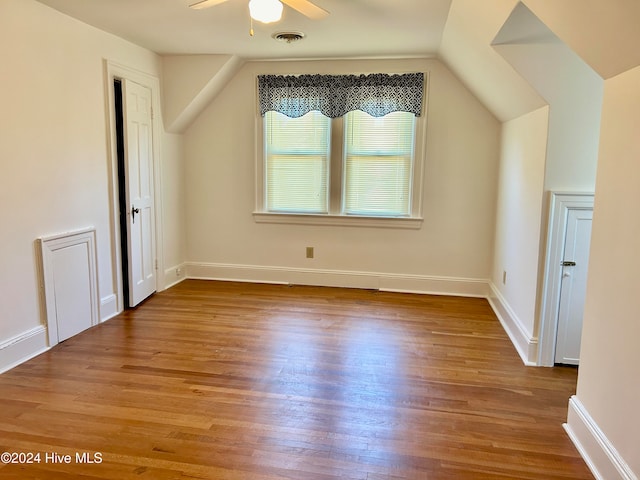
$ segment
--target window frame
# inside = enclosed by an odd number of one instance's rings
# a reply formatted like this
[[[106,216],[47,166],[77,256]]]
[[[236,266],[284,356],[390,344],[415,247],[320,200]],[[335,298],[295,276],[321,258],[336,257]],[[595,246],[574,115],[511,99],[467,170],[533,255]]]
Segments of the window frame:
[[[327,214],[272,212],[266,211],[266,175],[265,168],[266,154],[265,133],[265,120],[256,107],[255,118],[255,203],[253,219],[257,223],[353,226],[413,229],[420,229],[423,222],[423,205],[424,171],[426,156],[428,97],[429,80],[428,72],[424,72],[423,115],[416,117],[415,128],[413,170],[410,201],[411,211],[409,216],[364,216],[348,214],[342,214],[343,173],[344,169],[344,117],[331,119],[331,137],[329,167],[329,202]],[[258,106],[257,83],[254,95]]]
[[[406,151],[387,149],[383,154],[369,149],[359,150],[356,148],[349,149],[349,139],[350,135],[355,129],[356,121],[350,126],[348,121],[350,117],[357,115],[361,116],[364,121],[369,122],[371,118],[374,123],[380,119],[373,117],[362,111],[355,112],[349,112],[344,116],[345,130],[342,140],[343,146],[342,164],[341,166],[344,172],[341,193],[341,214],[350,216],[358,215],[357,211],[352,212],[348,211],[349,196],[349,184],[350,180],[347,174],[349,169],[349,158],[352,158],[351,165],[355,168],[359,162],[355,159],[370,158],[375,158],[380,162],[388,166],[390,165],[381,159],[392,157],[400,157],[407,158]],[[411,121],[412,130],[411,134],[412,140],[411,145],[405,144],[411,148],[409,154],[410,162],[406,178],[408,186],[407,194],[413,192],[414,167],[416,154],[415,149],[417,124],[416,117],[411,114],[404,113]],[[405,200],[407,209],[406,213],[392,214],[390,211],[388,214],[380,213],[365,215],[372,217],[411,217],[413,200],[409,195]],[[393,112],[388,115],[396,115],[404,112]],[[365,150],[368,150],[365,155]]]
[[[265,168],[265,177],[263,183],[265,193],[263,198],[265,206],[270,205],[269,196],[268,180],[270,171],[268,166],[269,160],[278,157],[289,158],[293,156],[300,157],[308,159],[314,157],[322,157],[322,164],[325,168],[322,174],[324,187],[321,203],[326,207],[321,211],[306,210],[300,205],[296,205],[296,208],[276,208],[269,210],[269,213],[297,214],[309,214],[324,215],[329,213],[330,197],[330,181],[332,148],[332,127],[331,120],[319,112],[315,112],[323,124],[321,127],[326,127],[326,137],[322,140],[323,151],[310,150],[305,146],[304,151],[300,151],[293,145],[289,144],[283,149],[274,148],[272,143],[266,141],[266,137],[269,132],[268,121],[267,115],[277,112],[267,112],[263,120],[264,133],[263,138],[263,146],[265,153],[263,165]],[[293,119],[282,116],[288,123]],[[281,121],[276,118],[274,122],[278,123]],[[300,134],[308,133],[306,131],[298,132]],[[311,115],[311,111],[306,115]]]

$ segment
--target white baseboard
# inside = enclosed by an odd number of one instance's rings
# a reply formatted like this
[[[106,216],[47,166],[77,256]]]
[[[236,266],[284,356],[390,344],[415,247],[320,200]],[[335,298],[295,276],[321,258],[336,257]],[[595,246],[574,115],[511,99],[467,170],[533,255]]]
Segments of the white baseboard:
[[[101,298],[99,311],[100,313],[100,322],[104,322],[114,317],[119,314],[117,304],[117,296],[114,294]]]
[[[564,426],[567,433],[597,480],[638,480],[637,476],[631,469],[601,430],[578,398],[574,396],[569,400],[568,419]]]
[[[432,277],[412,275],[382,275],[380,279],[379,289],[383,291],[409,293],[429,294],[472,297],[487,298],[489,290],[488,280],[484,279],[476,279],[445,277]]]
[[[358,288],[411,293],[465,296],[486,297],[489,291],[488,280],[482,279],[474,279],[378,273],[295,268],[224,264],[211,264],[190,262],[185,264],[187,277],[194,279],[199,279],[284,284],[311,285],[335,287]]]
[[[538,339],[531,336],[506,300],[491,281],[490,286],[491,293],[488,297],[489,302],[505,331],[508,335],[525,365],[530,366],[537,366],[537,360]]]
[[[186,266],[183,262],[182,264],[176,265],[164,270],[163,283],[163,290],[173,287],[187,278],[186,273]]]
[[[32,358],[48,350],[47,337],[47,332],[44,325],[40,325],[4,341],[0,345],[0,373],[3,373]]]

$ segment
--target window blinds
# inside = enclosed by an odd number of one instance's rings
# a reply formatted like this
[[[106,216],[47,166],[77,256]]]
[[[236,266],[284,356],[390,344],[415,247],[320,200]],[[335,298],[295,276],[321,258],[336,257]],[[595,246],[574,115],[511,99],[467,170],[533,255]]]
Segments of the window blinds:
[[[415,117],[412,113],[396,112],[377,118],[361,111],[352,111],[345,116],[344,165],[344,184],[343,213],[350,215],[409,216],[411,211],[411,195],[414,143]]]
[[[330,119],[315,110],[299,118],[294,119],[277,112],[270,111],[265,114],[266,155],[265,196],[267,211],[289,213],[328,214],[328,187],[330,140]]]

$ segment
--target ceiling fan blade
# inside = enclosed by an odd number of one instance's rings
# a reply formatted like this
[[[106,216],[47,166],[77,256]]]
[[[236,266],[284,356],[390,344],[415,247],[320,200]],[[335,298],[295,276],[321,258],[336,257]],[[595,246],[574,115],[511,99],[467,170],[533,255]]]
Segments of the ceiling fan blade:
[[[189,5],[190,8],[195,9],[202,9],[214,6],[225,2],[229,0],[202,0],[200,1]]]
[[[315,20],[322,19],[329,15],[329,12],[318,6],[308,0],[281,0],[281,2],[296,10],[306,16],[310,18]]]

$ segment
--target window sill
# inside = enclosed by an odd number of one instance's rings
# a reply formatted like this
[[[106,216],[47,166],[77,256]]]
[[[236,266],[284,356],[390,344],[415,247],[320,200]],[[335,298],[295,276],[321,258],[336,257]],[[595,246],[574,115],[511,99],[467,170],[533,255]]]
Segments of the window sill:
[[[424,218],[419,217],[380,217],[336,215],[292,214],[280,213],[254,212],[253,216],[256,223],[285,224],[316,225],[341,226],[367,227],[409,229],[421,229]]]

